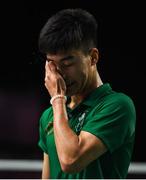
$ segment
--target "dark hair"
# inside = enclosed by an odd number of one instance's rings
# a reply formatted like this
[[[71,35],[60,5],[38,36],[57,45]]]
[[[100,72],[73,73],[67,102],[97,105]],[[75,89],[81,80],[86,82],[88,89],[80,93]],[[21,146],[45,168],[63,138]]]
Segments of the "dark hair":
[[[55,54],[59,52],[66,52],[70,50],[81,49],[85,52],[91,48],[97,46],[97,22],[93,15],[86,11],[87,10],[79,9],[63,9],[48,19],[48,20],[42,29],[40,33],[39,40],[39,48],[40,52],[44,53],[48,53]]]

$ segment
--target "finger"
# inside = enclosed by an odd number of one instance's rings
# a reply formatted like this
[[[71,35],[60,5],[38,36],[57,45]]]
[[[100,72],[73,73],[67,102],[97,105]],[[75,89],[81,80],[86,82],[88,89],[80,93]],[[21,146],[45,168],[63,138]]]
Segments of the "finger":
[[[48,70],[49,72],[48,62],[46,60],[45,67],[45,72],[46,74]]]
[[[48,61],[50,62],[46,61],[46,63],[45,67],[47,75],[49,73],[57,73],[57,68],[54,62],[52,61]]]
[[[53,62],[51,61],[47,62],[49,61],[46,61],[45,71],[46,70],[45,72],[46,76],[51,76],[53,72],[53,74],[57,74],[56,73],[55,67],[56,68]]]
[[[50,70],[48,65],[48,61],[46,61],[45,66],[45,77],[49,74]]]
[[[45,68],[46,71],[51,71],[49,64],[49,63],[46,59]]]
[[[57,72],[57,68],[55,64],[51,61],[48,63],[48,67],[49,66],[51,71],[53,72]]]

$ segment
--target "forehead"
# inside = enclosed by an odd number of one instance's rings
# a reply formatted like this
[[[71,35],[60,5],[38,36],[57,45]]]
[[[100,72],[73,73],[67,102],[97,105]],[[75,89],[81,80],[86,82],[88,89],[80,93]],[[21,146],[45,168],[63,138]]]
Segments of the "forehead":
[[[62,52],[54,54],[47,53],[49,54],[45,55],[47,56],[47,59],[54,60],[61,60],[67,57],[73,56],[74,57],[78,57],[79,58],[83,56],[83,52],[78,50],[73,50],[66,52]]]

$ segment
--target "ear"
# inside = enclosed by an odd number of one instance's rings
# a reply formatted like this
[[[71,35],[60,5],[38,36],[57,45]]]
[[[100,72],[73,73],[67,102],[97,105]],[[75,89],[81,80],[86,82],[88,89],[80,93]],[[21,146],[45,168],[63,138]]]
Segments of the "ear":
[[[99,59],[99,52],[97,48],[93,48],[90,50],[91,64],[92,65],[96,65]]]

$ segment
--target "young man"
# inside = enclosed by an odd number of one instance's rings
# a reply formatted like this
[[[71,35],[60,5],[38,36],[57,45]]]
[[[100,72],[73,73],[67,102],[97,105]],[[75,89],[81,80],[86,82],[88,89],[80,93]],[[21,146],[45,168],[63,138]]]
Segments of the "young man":
[[[61,179],[71,179],[114,178],[126,178],[131,158],[134,140],[135,130],[135,124],[136,118],[134,105],[131,99],[126,95],[122,93],[113,91],[109,83],[103,83],[99,75],[96,65],[100,56],[97,47],[97,23],[94,17],[86,11],[81,9],[66,9],[59,12],[50,18],[41,30],[39,38],[39,48],[42,53],[46,54],[45,77],[45,85],[51,97],[51,107],[44,111],[40,120],[40,136],[39,145],[42,149],[44,153],[43,167],[42,174],[42,178]]]

